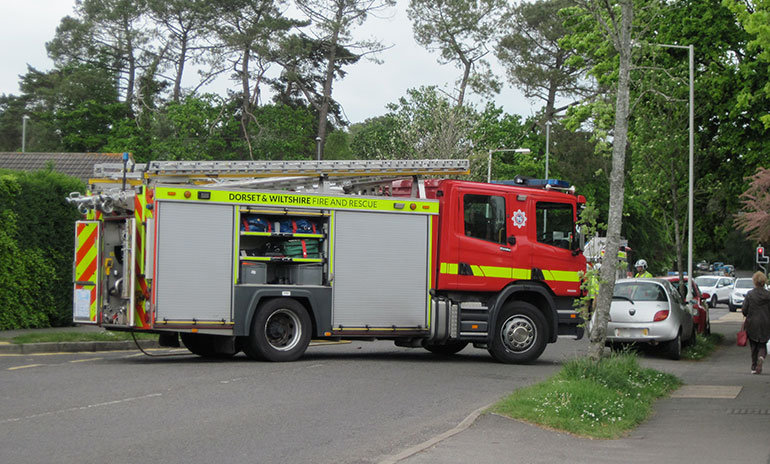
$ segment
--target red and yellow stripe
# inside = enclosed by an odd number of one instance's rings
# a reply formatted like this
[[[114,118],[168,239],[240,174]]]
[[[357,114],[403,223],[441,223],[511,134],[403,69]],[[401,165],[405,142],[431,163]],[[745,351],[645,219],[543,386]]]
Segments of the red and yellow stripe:
[[[78,222],[76,228],[75,272],[75,285],[75,290],[86,289],[90,289],[91,294],[90,301],[90,313],[89,322],[96,322],[98,302],[98,247],[99,222]],[[83,284],[88,281],[90,284]]]

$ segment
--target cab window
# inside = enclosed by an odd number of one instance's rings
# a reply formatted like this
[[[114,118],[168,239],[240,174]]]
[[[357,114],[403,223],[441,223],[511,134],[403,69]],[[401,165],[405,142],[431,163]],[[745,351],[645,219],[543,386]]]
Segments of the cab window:
[[[537,238],[538,242],[566,249],[571,249],[572,242],[575,228],[573,210],[572,205],[563,203],[537,202],[536,206],[537,226]]]
[[[463,204],[464,208],[464,224],[466,236],[480,239],[500,244],[504,244],[506,239],[505,222],[505,202],[503,197],[499,196],[477,195],[468,194],[464,196]]]

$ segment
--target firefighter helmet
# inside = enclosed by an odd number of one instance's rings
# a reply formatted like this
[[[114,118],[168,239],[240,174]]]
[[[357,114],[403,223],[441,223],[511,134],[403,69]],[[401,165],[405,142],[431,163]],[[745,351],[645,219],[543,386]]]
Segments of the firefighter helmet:
[[[638,268],[639,267],[643,268],[645,271],[647,267],[647,263],[646,260],[642,259],[640,259],[635,263],[634,267]]]

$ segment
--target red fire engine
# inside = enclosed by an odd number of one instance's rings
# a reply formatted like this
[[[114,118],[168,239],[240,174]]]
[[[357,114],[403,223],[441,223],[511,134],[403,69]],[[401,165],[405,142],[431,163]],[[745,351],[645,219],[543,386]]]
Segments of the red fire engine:
[[[230,356],[242,351],[251,358],[273,361],[293,361],[303,355],[311,339],[388,339],[400,346],[421,347],[438,354],[454,354],[470,344],[487,349],[496,360],[508,363],[532,362],[560,335],[583,336],[573,304],[580,295],[579,272],[586,268],[575,220],[584,199],[561,181],[522,180],[491,184],[454,180],[393,182],[392,177],[467,173],[467,160],[416,160],[406,161],[230,162],[153,162],[135,167],[99,165],[88,196],[70,196],[87,217],[76,228],[74,321],[112,329],[158,333],[162,344],[172,346],[180,338],[189,351],[202,356]],[[367,183],[354,181],[367,175]]]

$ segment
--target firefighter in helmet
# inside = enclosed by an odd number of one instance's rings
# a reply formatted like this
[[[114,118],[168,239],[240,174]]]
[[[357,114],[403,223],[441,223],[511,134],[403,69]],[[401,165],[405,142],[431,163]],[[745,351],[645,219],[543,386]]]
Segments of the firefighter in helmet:
[[[643,259],[639,259],[635,264],[636,271],[637,271],[634,277],[639,278],[649,278],[653,277],[652,274],[647,271],[647,262]]]

